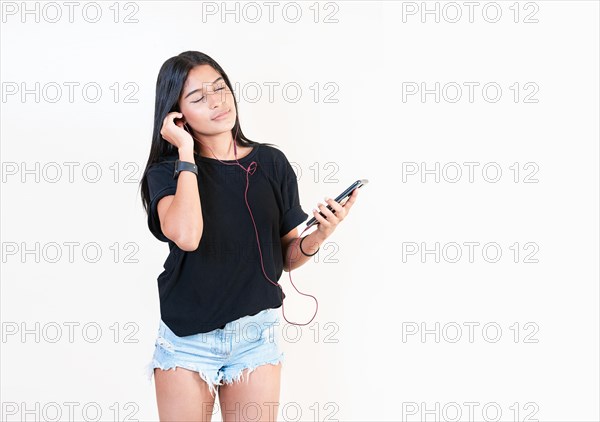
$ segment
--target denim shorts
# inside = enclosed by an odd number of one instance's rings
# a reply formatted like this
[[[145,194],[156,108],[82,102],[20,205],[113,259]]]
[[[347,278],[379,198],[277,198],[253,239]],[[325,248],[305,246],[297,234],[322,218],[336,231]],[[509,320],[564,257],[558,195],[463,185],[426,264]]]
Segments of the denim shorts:
[[[230,384],[241,379],[244,370],[248,369],[247,381],[251,372],[260,365],[269,364],[275,365],[284,361],[284,354],[280,348],[280,317],[278,309],[269,308],[252,315],[242,317],[210,332],[180,337],[173,333],[164,322],[160,319],[153,358],[146,368],[148,381],[151,382],[155,367],[165,370],[180,367],[197,372],[208,385],[212,396],[216,394],[216,385]]]

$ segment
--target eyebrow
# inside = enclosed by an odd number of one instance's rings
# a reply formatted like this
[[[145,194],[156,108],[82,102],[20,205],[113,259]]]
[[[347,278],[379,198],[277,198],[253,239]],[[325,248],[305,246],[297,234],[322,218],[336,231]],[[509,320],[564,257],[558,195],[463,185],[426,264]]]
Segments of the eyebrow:
[[[194,90],[189,92],[184,98],[185,99],[191,95],[198,91],[201,91],[201,88],[198,88]],[[213,84],[224,78],[222,77],[220,77],[216,79],[211,83]],[[204,83],[203,84],[204,86]]]

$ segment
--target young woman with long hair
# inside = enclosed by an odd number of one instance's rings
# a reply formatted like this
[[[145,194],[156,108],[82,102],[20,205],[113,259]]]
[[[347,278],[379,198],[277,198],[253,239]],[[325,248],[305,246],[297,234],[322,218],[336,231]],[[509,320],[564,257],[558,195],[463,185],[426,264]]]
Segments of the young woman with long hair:
[[[160,421],[210,421],[217,391],[219,396],[221,413],[225,421],[258,420],[276,420],[280,390],[281,367],[283,359],[276,327],[280,320],[278,309],[286,296],[276,282],[284,270],[288,272],[306,263],[348,213],[357,197],[357,188],[343,206],[331,199],[327,201],[335,213],[321,203],[313,214],[318,221],[317,229],[303,238],[299,237],[297,227],[309,217],[301,208],[296,176],[284,153],[270,144],[251,141],[242,133],[236,101],[229,78],[220,65],[207,55],[197,51],[186,51],[165,61],[157,78],[153,134],[149,156],[141,183],[142,204],[148,215],[148,228],[157,239],[168,243],[169,252],[158,280],[161,317],[152,360],[148,366],[149,381],[154,374]]]

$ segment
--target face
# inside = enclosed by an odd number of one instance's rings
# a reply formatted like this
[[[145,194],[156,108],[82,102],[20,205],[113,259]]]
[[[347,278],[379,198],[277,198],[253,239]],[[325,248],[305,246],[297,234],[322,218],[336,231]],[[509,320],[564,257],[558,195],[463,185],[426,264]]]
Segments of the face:
[[[209,65],[199,65],[190,70],[182,91],[179,101],[179,106],[189,128],[193,129],[197,134],[207,136],[214,135],[229,131],[233,128],[236,118],[236,112],[232,93],[219,73]],[[228,112],[227,114],[219,116],[222,112]]]

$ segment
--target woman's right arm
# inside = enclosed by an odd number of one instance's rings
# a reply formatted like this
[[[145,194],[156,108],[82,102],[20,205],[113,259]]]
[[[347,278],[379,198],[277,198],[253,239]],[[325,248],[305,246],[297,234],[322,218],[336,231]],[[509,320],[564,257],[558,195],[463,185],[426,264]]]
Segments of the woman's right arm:
[[[162,197],[156,206],[163,234],[172,241],[181,249],[185,251],[193,251],[198,248],[203,230],[203,223],[197,177],[194,173],[187,171],[181,171],[177,179],[176,194]],[[183,129],[184,117],[181,112],[170,112],[165,118],[160,132],[163,138],[177,148],[180,161],[195,163],[194,154],[194,141],[190,134]],[[176,124],[174,119],[179,119]]]
[[[181,171],[177,179],[177,187],[176,194],[163,197],[157,204],[157,209],[162,230],[165,236],[174,242],[181,249],[185,251],[193,251],[198,248],[202,234],[203,228],[203,224],[201,204],[198,187],[197,177],[194,173],[187,171]],[[193,148],[179,148],[179,160],[194,163]]]

